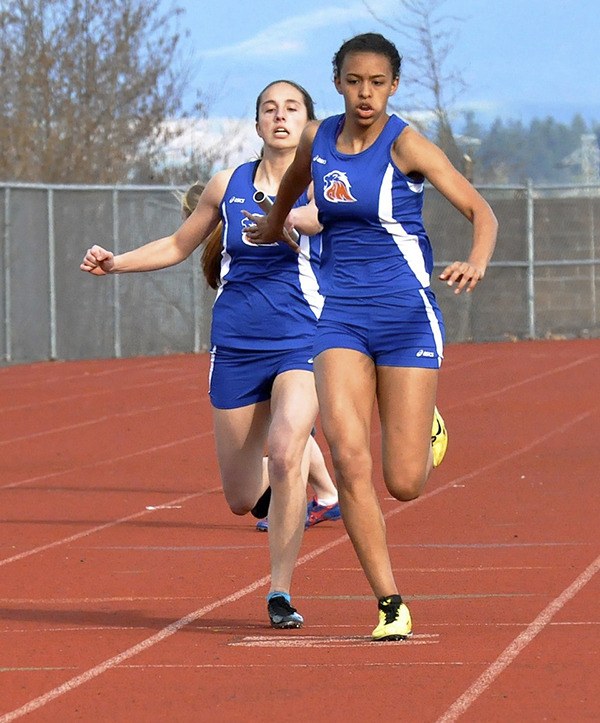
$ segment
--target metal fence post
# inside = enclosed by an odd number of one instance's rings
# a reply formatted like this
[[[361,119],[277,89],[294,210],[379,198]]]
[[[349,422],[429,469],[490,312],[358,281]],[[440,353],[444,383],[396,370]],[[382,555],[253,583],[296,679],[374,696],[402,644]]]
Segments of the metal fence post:
[[[533,183],[530,178],[527,183],[527,293],[528,315],[528,324],[529,336],[532,340],[536,338],[535,297],[535,246],[534,223],[534,202]]]
[[[121,332],[121,315],[119,275],[115,274],[113,278],[113,348],[115,357],[119,359],[122,355]],[[112,244],[115,256],[120,253],[119,220],[119,193],[116,187],[112,191],[112,198],[113,240]]]
[[[57,310],[56,287],[56,257],[55,238],[54,215],[54,192],[52,188],[49,188],[47,194],[48,232],[49,285],[49,306],[50,328],[50,359],[55,361],[58,357],[57,354]]]
[[[4,319],[5,361],[10,362],[12,358],[11,304],[10,291],[11,285],[10,260],[10,188],[5,188],[4,203],[4,231],[3,235],[4,245],[3,255],[4,271]]]
[[[590,237],[591,283],[590,295],[591,299],[591,319],[592,327],[596,327],[598,322],[597,315],[597,305],[596,282],[597,275],[596,268],[596,255],[595,232],[595,222],[594,201],[591,187],[587,192],[590,198],[589,203]]]

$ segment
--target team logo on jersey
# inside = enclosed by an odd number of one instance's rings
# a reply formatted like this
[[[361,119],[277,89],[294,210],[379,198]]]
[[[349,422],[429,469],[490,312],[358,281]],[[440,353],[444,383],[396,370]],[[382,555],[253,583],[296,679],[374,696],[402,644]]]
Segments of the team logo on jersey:
[[[351,194],[351,185],[345,172],[335,170],[328,173],[324,176],[324,195],[325,199],[334,203],[340,203],[355,202],[358,200]]]
[[[257,244],[249,240],[245,232],[249,228],[255,225],[253,220],[244,217],[241,222],[242,232],[241,238],[243,243],[247,245],[256,247],[261,246],[276,246],[278,242],[274,242],[269,244]]]

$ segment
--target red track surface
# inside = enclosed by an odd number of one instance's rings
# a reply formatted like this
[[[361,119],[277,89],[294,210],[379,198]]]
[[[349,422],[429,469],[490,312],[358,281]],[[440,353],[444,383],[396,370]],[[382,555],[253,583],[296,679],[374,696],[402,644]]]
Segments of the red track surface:
[[[583,721],[600,719],[599,538],[600,340],[449,346],[441,380],[439,404],[449,427],[450,447],[444,464],[433,474],[421,499],[404,505],[389,498],[378,478],[395,569],[414,618],[415,636],[408,642],[377,644],[368,640],[376,619],[375,605],[340,522],[325,523],[306,532],[293,593],[307,623],[301,631],[274,631],[267,626],[264,595],[268,587],[267,536],[256,532],[251,519],[231,516],[220,493],[206,389],[208,358],[192,356],[76,363],[47,363],[0,369],[0,723],[25,718],[31,721],[356,721]]]

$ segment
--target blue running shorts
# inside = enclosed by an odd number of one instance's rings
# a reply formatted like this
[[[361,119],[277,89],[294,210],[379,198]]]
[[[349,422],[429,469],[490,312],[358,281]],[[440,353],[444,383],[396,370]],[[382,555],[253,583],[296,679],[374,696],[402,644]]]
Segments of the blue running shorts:
[[[327,297],[318,325],[313,347],[314,357],[330,348],[344,348],[356,350],[372,358],[377,366],[439,368],[442,362],[445,333],[442,315],[431,289],[405,290],[394,296],[388,295],[367,300],[363,298],[337,298]]]
[[[274,381],[279,374],[292,370],[300,370],[313,371],[312,346],[298,348],[293,350],[273,351],[242,350],[215,346],[211,351],[211,362],[209,374],[209,394],[213,407],[220,409],[231,409],[245,406],[270,399]]]

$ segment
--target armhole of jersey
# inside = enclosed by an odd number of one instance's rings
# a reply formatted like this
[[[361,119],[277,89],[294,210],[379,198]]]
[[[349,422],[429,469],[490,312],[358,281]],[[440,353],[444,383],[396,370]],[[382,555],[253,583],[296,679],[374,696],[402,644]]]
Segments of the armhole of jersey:
[[[419,178],[414,178],[400,170],[393,157],[392,149],[395,142],[406,129],[410,127],[408,123],[399,118],[404,124],[399,133],[395,137],[389,147],[388,156],[389,163],[393,168],[395,173],[399,174],[399,176],[406,180],[407,183],[416,186],[424,185],[425,177],[418,173]]]

